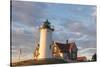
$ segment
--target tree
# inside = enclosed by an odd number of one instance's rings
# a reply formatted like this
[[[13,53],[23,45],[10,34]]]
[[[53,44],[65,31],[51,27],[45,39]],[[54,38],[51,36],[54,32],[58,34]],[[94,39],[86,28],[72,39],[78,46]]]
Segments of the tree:
[[[96,54],[96,52],[92,57],[92,61],[96,61],[97,60],[96,56],[97,58]]]

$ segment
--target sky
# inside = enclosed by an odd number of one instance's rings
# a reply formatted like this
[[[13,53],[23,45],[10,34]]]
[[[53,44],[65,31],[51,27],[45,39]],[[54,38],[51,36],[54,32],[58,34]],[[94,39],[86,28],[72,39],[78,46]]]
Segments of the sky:
[[[75,41],[76,44],[78,48],[78,56],[86,56],[89,60],[93,54],[96,53],[96,40],[97,42],[96,33],[97,35],[96,30],[96,6],[94,5],[81,5],[69,4],[51,3],[36,2],[20,1],[12,1],[11,7],[12,5],[12,10],[11,15],[10,15],[12,19],[11,22],[12,38],[11,42],[12,54],[12,58],[17,60],[18,58],[19,53],[19,49],[21,49],[22,54],[21,55],[21,59],[32,59],[33,57],[33,53],[37,43],[39,43],[39,34],[40,36],[39,29],[40,25],[46,20],[48,19],[52,26],[54,26],[55,31],[54,31],[52,36],[54,41],[60,42],[62,43],[66,43],[66,40],[69,40],[69,42]]]

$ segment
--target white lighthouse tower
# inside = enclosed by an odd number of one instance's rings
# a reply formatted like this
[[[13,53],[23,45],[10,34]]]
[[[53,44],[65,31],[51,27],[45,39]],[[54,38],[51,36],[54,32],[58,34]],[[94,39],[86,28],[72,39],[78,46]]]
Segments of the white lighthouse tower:
[[[52,51],[50,47],[51,47],[53,41],[52,40],[52,33],[54,30],[51,26],[49,22],[48,21],[47,19],[40,27],[40,42],[39,51],[39,55],[38,59],[41,59],[52,58]]]

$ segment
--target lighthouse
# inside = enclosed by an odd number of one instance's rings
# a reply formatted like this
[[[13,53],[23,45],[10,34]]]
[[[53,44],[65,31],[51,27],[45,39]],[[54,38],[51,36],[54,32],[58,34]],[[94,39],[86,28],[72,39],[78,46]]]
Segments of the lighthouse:
[[[54,27],[53,29],[49,21],[47,20],[40,26],[39,31],[40,29],[40,40],[39,51],[39,55],[38,59],[41,59],[52,58],[52,53],[51,46],[53,41],[52,40],[52,32],[54,31]]]

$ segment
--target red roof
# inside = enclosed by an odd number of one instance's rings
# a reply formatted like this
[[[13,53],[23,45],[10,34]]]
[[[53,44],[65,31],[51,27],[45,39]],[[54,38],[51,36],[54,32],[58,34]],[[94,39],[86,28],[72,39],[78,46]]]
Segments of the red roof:
[[[77,57],[77,60],[80,61],[86,61],[88,59],[84,56],[80,56],[82,57]]]
[[[57,43],[56,41],[56,44],[61,51],[62,52],[66,52],[66,44],[61,43]]]
[[[61,51],[61,52],[65,52],[69,51],[75,47],[77,48],[75,43],[71,42],[73,43],[69,43],[63,44],[65,43],[60,43],[56,42],[55,44],[58,46]]]

